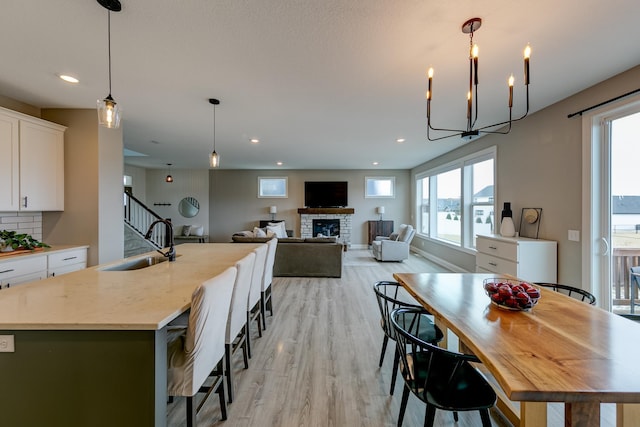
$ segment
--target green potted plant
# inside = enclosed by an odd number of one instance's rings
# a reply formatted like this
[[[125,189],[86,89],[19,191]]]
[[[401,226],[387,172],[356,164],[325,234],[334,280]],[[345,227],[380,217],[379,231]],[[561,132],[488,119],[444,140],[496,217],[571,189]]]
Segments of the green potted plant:
[[[4,252],[8,252],[21,249],[34,250],[37,248],[41,248],[50,247],[50,246],[33,238],[31,235],[7,230],[0,230],[0,251]]]

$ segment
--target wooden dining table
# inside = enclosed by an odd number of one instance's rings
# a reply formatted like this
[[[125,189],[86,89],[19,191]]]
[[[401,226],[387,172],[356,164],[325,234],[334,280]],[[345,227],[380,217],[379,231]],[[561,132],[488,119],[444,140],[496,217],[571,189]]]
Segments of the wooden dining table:
[[[498,406],[502,413],[513,409],[509,402],[519,402],[515,409],[516,425],[530,427],[547,426],[547,402],[565,402],[565,426],[600,426],[600,403],[617,403],[616,420],[617,426],[640,426],[640,324],[542,287],[538,304],[528,311],[512,311],[503,309],[491,303],[483,288],[483,281],[496,275],[469,273],[397,273],[393,276],[435,317],[436,324],[444,330],[453,332],[459,338],[461,350],[475,354],[482,362],[480,367],[495,382],[500,400]]]

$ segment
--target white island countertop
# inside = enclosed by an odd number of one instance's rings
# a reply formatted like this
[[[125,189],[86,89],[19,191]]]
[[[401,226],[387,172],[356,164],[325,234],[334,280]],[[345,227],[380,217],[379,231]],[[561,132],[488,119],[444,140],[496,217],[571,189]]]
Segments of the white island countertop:
[[[163,262],[140,270],[124,271],[103,271],[104,268],[122,263],[122,260],[89,268],[72,273],[25,284],[0,291],[0,330],[155,330],[163,328],[166,324],[189,308],[193,290],[204,281],[215,276],[255,249],[260,244],[243,244],[225,243],[203,244],[192,243],[175,246],[178,256],[175,262]],[[155,251],[125,259],[130,260],[150,256],[162,256]]]

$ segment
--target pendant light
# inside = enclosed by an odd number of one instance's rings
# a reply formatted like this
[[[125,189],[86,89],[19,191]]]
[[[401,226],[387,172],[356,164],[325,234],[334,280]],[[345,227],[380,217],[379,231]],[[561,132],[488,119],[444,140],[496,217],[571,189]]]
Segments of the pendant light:
[[[171,170],[170,168],[172,164],[171,163],[167,163],[168,169],[168,173],[165,179],[165,182],[170,183],[171,183],[174,181],[172,176],[171,174]]]
[[[216,109],[216,105],[220,104],[220,100],[211,98],[209,101],[214,107],[213,124],[213,151],[210,155],[210,168],[218,168],[220,165],[220,155],[216,151],[216,117],[215,113]]]
[[[121,11],[121,3],[117,0],[97,0],[99,4],[108,10],[108,53],[109,93],[106,98],[97,101],[97,110],[99,122],[99,125],[109,128],[117,129],[120,125],[121,113],[121,109],[111,95],[111,56],[110,15],[112,11],[117,12]]]

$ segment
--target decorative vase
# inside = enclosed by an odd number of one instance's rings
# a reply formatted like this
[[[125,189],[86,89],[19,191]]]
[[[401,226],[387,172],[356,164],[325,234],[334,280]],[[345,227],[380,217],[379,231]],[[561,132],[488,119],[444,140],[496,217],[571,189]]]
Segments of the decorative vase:
[[[515,226],[512,217],[512,213],[510,205],[510,202],[505,202],[504,207],[501,214],[501,219],[500,234],[504,237],[512,237],[516,234],[515,230]]]
[[[514,223],[512,217],[504,217],[501,223],[500,230],[500,234],[504,237],[511,237],[515,236],[515,228]]]

